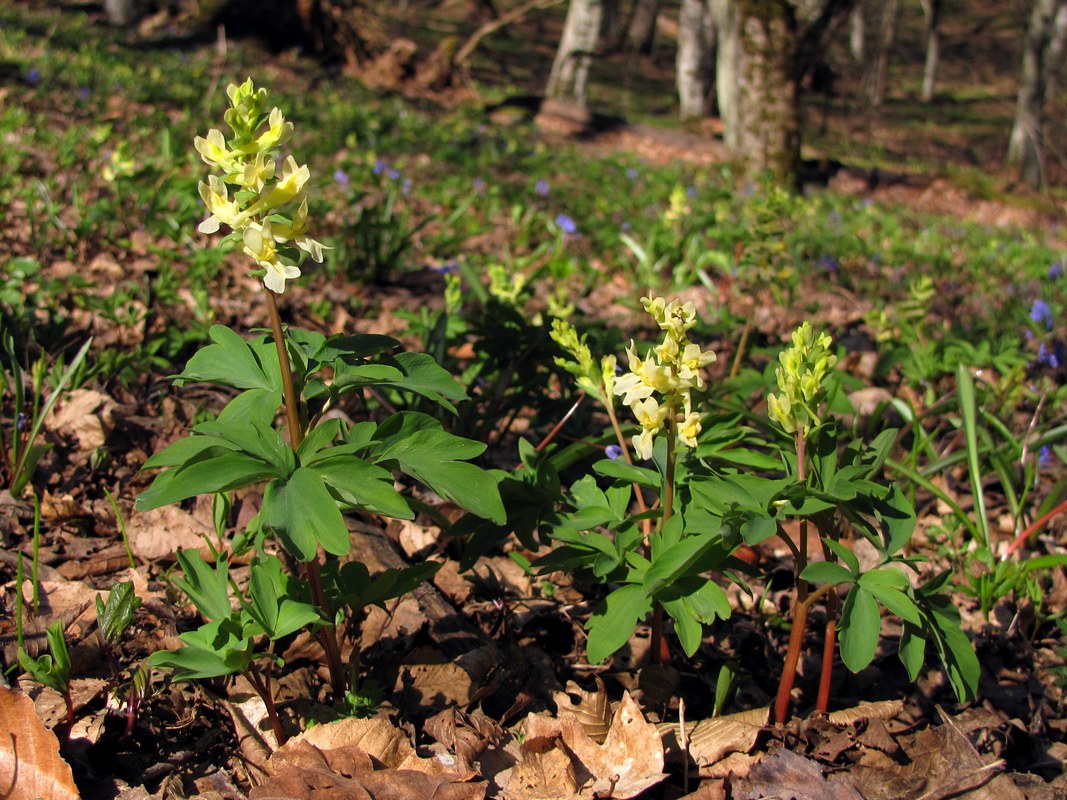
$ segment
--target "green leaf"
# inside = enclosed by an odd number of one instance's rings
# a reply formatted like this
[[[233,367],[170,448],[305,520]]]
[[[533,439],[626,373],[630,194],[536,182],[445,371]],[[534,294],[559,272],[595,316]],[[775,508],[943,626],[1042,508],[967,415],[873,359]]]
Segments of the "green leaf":
[[[877,504],[879,515],[882,525],[883,536],[887,555],[893,555],[900,551],[910,540],[915,528],[917,520],[914,508],[902,490],[894,483],[890,485],[890,490],[886,497]]]
[[[680,598],[662,602],[663,608],[670,617],[675,620],[675,632],[686,655],[691,657],[699,647],[703,637],[703,625],[690,612],[683,599]]]
[[[921,612],[909,593],[910,583],[903,573],[891,566],[866,572],[859,577],[859,585],[872,595],[891,612],[907,622],[917,626],[922,625],[923,620]]]
[[[976,696],[981,668],[972,644],[961,628],[959,612],[948,597],[941,595],[924,597],[928,631],[934,635],[934,640],[942,666],[960,702],[972,701]]]
[[[905,622],[898,646],[898,655],[908,674],[909,680],[914,682],[917,678],[925,659],[926,640],[922,628]]]
[[[802,572],[800,577],[804,580],[820,585],[830,584],[835,585],[855,582],[856,575],[841,565],[833,562],[822,561],[809,563]]]
[[[657,471],[639,466],[629,464],[621,460],[602,459],[592,464],[592,468],[598,475],[620,479],[640,485],[657,488],[661,485],[661,476]]]
[[[433,401],[455,413],[454,403],[467,399],[467,394],[451,373],[438,365],[431,355],[423,353],[405,353],[383,359],[384,363],[395,364],[402,376],[397,380],[383,381],[383,385],[390,385],[398,389],[415,393]]]
[[[339,589],[349,607],[356,611],[370,605],[381,605],[391,599],[399,597],[412,591],[434,575],[443,565],[438,562],[429,561],[402,569],[387,569],[372,578],[364,564],[357,562],[348,562],[342,567],[337,579]]]
[[[777,534],[778,530],[778,521],[767,514],[754,511],[745,512],[744,520],[739,529],[740,534],[747,544],[753,545],[757,544]]]
[[[374,357],[390,350],[398,348],[401,343],[392,337],[376,334],[339,335],[328,337],[312,354],[315,359],[321,362],[332,362],[338,359],[346,361],[354,359],[361,360]]]
[[[340,434],[340,419],[329,419],[316,426],[309,431],[297,449],[297,458],[301,464],[306,465],[310,463],[313,456],[319,456],[315,462],[328,455],[328,449]]]
[[[261,511],[262,523],[273,530],[287,551],[305,564],[317,557],[319,544],[332,555],[346,555],[350,548],[350,537],[344,518],[320,476],[309,467],[299,467],[287,480],[279,479],[270,482],[265,489]]]
[[[237,446],[230,442],[221,440],[215,437],[190,435],[177,440],[164,449],[148,458],[142,467],[143,470],[152,469],[162,467],[179,466],[191,461],[197,460],[201,456],[207,457],[219,455],[226,451],[234,452]],[[210,452],[215,448],[218,452]]]
[[[285,597],[276,582],[272,577],[270,567],[257,563],[250,567],[249,602],[244,608],[272,641],[282,638],[308,625],[321,620],[320,614],[314,606]]]
[[[976,514],[976,524],[981,537],[978,544],[988,549],[989,543],[988,519],[983,488],[979,449],[977,440],[976,395],[974,383],[968,365],[961,361],[957,367],[957,387],[963,430],[965,437],[969,481]]]
[[[414,515],[406,500],[394,487],[391,472],[353,456],[345,456],[317,462],[307,468],[320,476],[323,481],[337,492],[345,503],[398,519],[412,519]]]
[[[356,366],[348,366],[337,373],[333,384],[336,389],[352,389],[366,386],[388,384],[393,383],[402,378],[403,374],[398,368],[383,364],[363,364]]]
[[[691,569],[700,561],[701,557],[718,542],[717,537],[711,536],[689,537],[653,554],[652,564],[645,575],[643,585],[647,596],[654,597],[664,587],[683,577],[687,577]]]
[[[268,362],[269,374],[252,348],[242,337],[229,328],[221,325],[213,325],[209,330],[209,336],[214,343],[203,348],[190,359],[180,376],[183,381],[205,381],[234,387],[240,389],[265,389],[273,391],[280,387],[276,355],[273,362]]]
[[[293,451],[275,429],[253,422],[238,422],[234,420],[223,422],[216,420],[201,423],[193,428],[195,433],[210,436],[233,444],[240,451],[273,466],[280,477],[290,474],[296,465]]]
[[[224,558],[220,557],[214,568],[204,562],[199,552],[194,549],[179,549],[176,554],[177,560],[182,571],[182,576],[173,578],[173,583],[186,594],[197,609],[208,621],[219,621],[230,618],[232,611],[229,594],[228,563]]]
[[[872,595],[856,584],[849,592],[842,607],[841,618],[841,644],[840,649],[842,661],[851,672],[858,672],[870,664],[875,654],[880,635],[880,615],[877,601]]]
[[[158,475],[148,489],[140,494],[136,501],[136,509],[142,512],[187,499],[194,496],[241,488],[276,475],[276,469],[260,460],[239,452],[226,452],[180,467],[173,468]]]
[[[148,663],[153,666],[174,669],[176,680],[194,680],[225,676],[246,671],[254,656],[252,638],[238,636],[232,620],[216,620],[179,636],[186,646],[174,651],[156,651],[149,656]]]
[[[858,558],[852,550],[846,545],[830,537],[822,537],[823,544],[838,558],[843,562],[854,575],[854,577],[860,574],[860,564]]]
[[[586,623],[589,634],[587,642],[587,657],[590,663],[595,664],[602,661],[625,645],[636,627],[638,621],[651,610],[652,602],[646,595],[641,585],[630,584],[621,587],[610,593]]]
[[[403,412],[389,418],[378,427],[378,435],[382,442],[380,450],[372,456],[376,462],[395,461],[400,470],[427,485],[441,496],[454,502],[474,514],[502,525],[508,519],[500,497],[498,482],[506,474],[490,472],[460,460],[476,457],[484,451],[486,445],[453,435],[443,430],[439,422],[426,415],[413,412]]]
[[[113,646],[121,640],[123,634],[133,621],[136,610],[141,604],[141,599],[135,595],[132,581],[120,581],[112,586],[109,591],[106,603],[102,600],[101,595],[97,594],[96,599],[97,622],[105,642]]]

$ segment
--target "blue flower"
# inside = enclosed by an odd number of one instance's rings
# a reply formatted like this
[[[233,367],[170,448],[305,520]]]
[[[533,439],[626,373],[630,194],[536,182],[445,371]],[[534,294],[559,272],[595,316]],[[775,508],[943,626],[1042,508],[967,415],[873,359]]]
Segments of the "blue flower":
[[[577,226],[574,220],[568,216],[561,213],[555,219],[555,223],[566,235],[573,235],[577,233]]]
[[[38,84],[41,78],[41,73],[38,67],[31,67],[27,72],[25,78],[26,82],[32,86],[34,86]]]
[[[453,272],[457,269],[457,264],[454,258],[443,264],[431,266],[431,270],[439,274],[449,274]]]
[[[395,181],[399,179],[401,174],[396,168],[391,168],[386,171],[386,177],[391,180]]]
[[[839,268],[839,263],[835,257],[828,255],[823,255],[818,260],[818,266],[823,269],[830,272],[837,272]]]
[[[402,191],[405,195],[409,193],[411,189],[413,184],[412,179],[407,178],[402,181]]]
[[[616,460],[622,457],[623,453],[622,449],[619,445],[613,444],[607,446],[605,449],[605,456],[612,460]]]
[[[351,182],[345,171],[339,168],[334,172],[333,176],[336,182],[342,187],[347,188]]]
[[[1050,306],[1044,300],[1037,299],[1033,301],[1029,315],[1030,319],[1039,324],[1044,324],[1047,330],[1052,330],[1054,323],[1052,312]]]
[[[472,181],[472,187],[476,192],[480,192],[484,191],[486,187],[486,183],[484,179],[480,177],[475,177]]]
[[[79,98],[83,101],[87,101],[90,97],[91,93],[89,88],[84,86],[79,88],[77,93]]]
[[[375,162],[373,169],[373,173],[375,176],[380,175],[387,169],[387,163],[383,160],[380,159]]]
[[[638,171],[634,168],[631,167],[626,170],[626,176],[632,180],[638,178]]]
[[[536,182],[534,190],[536,194],[543,197],[548,196],[551,190],[551,188],[547,180],[540,179]]]
[[[1052,453],[1049,445],[1045,445],[1040,448],[1038,462],[1038,466],[1041,468],[1046,468],[1050,466]]]
[[[1050,280],[1054,280],[1063,276],[1063,265],[1059,262],[1054,262],[1048,269],[1047,276]]]

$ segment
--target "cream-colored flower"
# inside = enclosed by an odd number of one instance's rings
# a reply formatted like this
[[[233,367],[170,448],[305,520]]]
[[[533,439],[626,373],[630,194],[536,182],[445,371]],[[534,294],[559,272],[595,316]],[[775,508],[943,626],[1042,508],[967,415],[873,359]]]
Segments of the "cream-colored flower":
[[[632,341],[626,352],[629,360],[630,371],[615,379],[614,393],[623,397],[624,404],[632,407],[634,403],[649,397],[656,391],[666,395],[677,387],[677,382],[668,366],[659,364],[652,356],[641,359],[637,354],[635,345]]]
[[[321,263],[323,259],[323,251],[331,248],[306,235],[307,227],[308,210],[307,199],[304,197],[293,218],[292,224],[275,223],[272,229],[274,237],[277,242],[286,242],[291,241],[296,247],[305,252],[317,263]]]
[[[261,192],[268,181],[274,178],[276,166],[275,160],[265,153],[259,151],[251,161],[246,161],[242,168],[235,176],[234,181],[244,188],[257,193]]]
[[[285,281],[299,277],[301,271],[296,266],[283,264],[280,260],[272,230],[269,218],[261,223],[250,223],[243,234],[244,252],[266,271],[263,280],[268,289],[280,295],[285,289]]]
[[[201,233],[208,234],[217,232],[221,223],[237,229],[244,225],[247,217],[241,210],[237,202],[229,198],[228,189],[222,179],[214,175],[210,175],[207,182],[199,182],[199,193],[210,213],[208,217],[199,224],[198,229]]]
[[[301,194],[304,186],[311,176],[307,165],[299,166],[290,154],[282,164],[281,178],[276,184],[270,187],[266,195],[261,197],[250,206],[247,212],[250,216],[257,216],[265,214],[294,200]]]
[[[691,448],[697,447],[697,437],[701,430],[701,422],[700,415],[695,412],[689,412],[678,427],[677,436],[679,442]]]
[[[648,459],[652,457],[655,435],[661,431],[670,411],[670,405],[662,405],[654,398],[650,397],[634,403],[631,407],[642,429],[639,435],[635,436],[632,440],[635,452],[640,459]]]
[[[236,169],[235,153],[228,149],[222,132],[216,129],[211,129],[206,137],[195,137],[194,142],[194,147],[200,154],[203,161],[210,166],[215,167],[229,173]]]
[[[700,373],[701,369],[715,361],[717,357],[713,351],[702,351],[699,345],[692,343],[687,343],[677,361],[678,377],[685,384],[699,390],[704,389],[705,383]]]

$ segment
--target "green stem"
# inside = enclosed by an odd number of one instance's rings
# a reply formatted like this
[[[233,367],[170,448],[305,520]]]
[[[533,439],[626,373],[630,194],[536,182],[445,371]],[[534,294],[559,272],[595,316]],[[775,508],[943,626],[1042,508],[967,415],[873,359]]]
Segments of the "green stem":
[[[795,563],[795,576],[798,600],[803,600],[808,594],[807,582],[802,580],[800,576],[807,564],[808,532],[807,518],[802,518],[799,525],[799,538]],[[797,462],[797,481],[801,484],[805,483],[807,476],[806,451],[806,437],[802,429],[798,429],[795,435]]]

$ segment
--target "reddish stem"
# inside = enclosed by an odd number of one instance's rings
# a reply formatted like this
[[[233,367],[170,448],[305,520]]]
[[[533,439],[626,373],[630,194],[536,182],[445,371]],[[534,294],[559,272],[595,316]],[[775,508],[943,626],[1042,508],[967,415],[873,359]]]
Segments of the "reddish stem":
[[[1058,505],[1034,522],[1019,534],[1008,548],[1004,555],[1005,560],[1018,549],[1022,547],[1025,542],[1044,525],[1056,515],[1067,509],[1067,500]]]
[[[836,642],[836,604],[835,597],[831,594],[831,599],[827,604],[828,617],[826,623],[823,650],[823,658],[816,704],[816,710],[824,715],[828,712],[828,708],[835,648]]]

